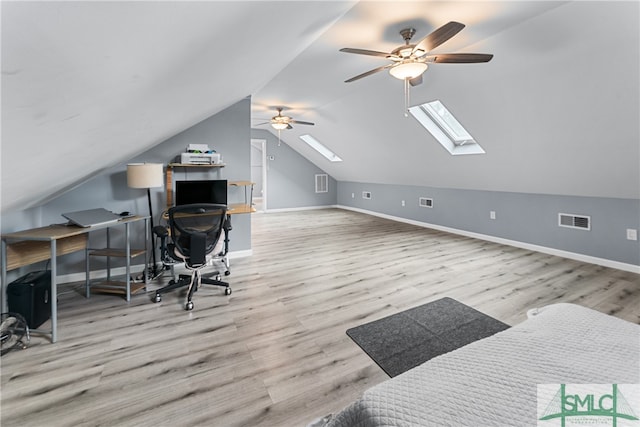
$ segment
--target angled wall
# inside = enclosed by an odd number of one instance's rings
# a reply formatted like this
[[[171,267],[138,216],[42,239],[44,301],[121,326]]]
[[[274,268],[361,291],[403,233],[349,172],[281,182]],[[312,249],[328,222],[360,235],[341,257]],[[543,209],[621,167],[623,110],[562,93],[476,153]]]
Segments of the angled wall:
[[[2,216],[2,233],[66,222],[60,213],[102,207],[115,212],[129,211],[133,213],[148,214],[146,190],[128,188],[126,178],[126,164],[138,162],[159,163],[166,164],[173,161],[191,143],[207,144],[221,153],[226,164],[225,168],[182,171],[176,169],[173,179],[211,179],[248,180],[250,176],[250,98],[245,98],[217,114],[200,122],[120,165],[110,168],[72,190],[41,206],[22,211],[8,212]],[[250,215],[233,215],[233,230],[230,245],[231,252],[248,254],[251,250],[251,226]],[[58,275],[63,276],[85,273],[84,253],[77,252],[58,258]],[[165,188],[156,188],[151,190],[155,225],[162,221],[161,214],[167,208]],[[136,229],[132,229],[132,246],[144,247],[144,230],[140,224]],[[10,271],[8,282],[26,271],[46,268],[46,262]],[[105,233],[97,232],[90,235],[90,244],[93,248],[105,245]],[[125,239],[121,227],[114,227],[111,238],[114,246]],[[96,259],[91,264],[92,271],[105,268],[104,260]],[[242,195],[230,191],[229,203]],[[114,260],[115,267],[123,265]],[[134,264],[143,263],[136,258]]]

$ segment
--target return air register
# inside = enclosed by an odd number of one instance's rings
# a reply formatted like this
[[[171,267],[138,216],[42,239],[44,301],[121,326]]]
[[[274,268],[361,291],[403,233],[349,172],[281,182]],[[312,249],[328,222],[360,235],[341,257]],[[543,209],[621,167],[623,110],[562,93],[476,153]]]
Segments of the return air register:
[[[328,175],[326,174],[316,174],[315,177],[315,192],[318,193],[327,193],[328,191]]]
[[[585,230],[590,231],[590,216],[579,215],[563,213],[558,213],[558,226],[562,227]]]
[[[432,208],[433,206],[433,199],[431,198],[420,197],[419,200],[419,206],[421,207]]]

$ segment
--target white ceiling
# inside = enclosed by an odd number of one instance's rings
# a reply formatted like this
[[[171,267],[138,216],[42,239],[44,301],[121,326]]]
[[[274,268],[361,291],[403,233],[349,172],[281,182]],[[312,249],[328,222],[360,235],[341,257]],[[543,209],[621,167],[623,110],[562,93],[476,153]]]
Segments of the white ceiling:
[[[637,2],[468,1],[356,2],[325,1],[95,2],[1,2],[2,12],[2,211],[38,205],[110,167],[120,164],[251,94],[255,123],[276,114],[272,107],[284,106],[293,118],[317,123],[314,127],[298,126],[281,134],[284,141],[339,180],[540,193],[640,198],[638,107],[639,54]],[[384,59],[338,52],[342,46],[388,51],[403,43],[398,31],[407,26],[416,27],[415,41],[452,19],[468,26],[435,51],[492,53],[496,57],[487,64],[433,64],[425,74],[423,84],[411,90],[412,104],[438,98],[455,114],[488,152],[481,156],[452,157],[410,118],[404,118],[402,82],[383,72],[346,85],[343,80],[386,63]],[[344,159],[342,164],[330,164],[306,147],[297,137],[308,131]]]

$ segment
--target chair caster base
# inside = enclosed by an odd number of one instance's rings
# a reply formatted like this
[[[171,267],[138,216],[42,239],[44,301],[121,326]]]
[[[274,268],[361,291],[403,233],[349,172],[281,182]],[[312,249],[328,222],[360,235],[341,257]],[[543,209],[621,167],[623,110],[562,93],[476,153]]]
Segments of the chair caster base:
[[[190,301],[186,303],[185,308],[186,311],[190,311],[193,310],[194,306],[193,302],[191,301]]]
[[[231,288],[225,288],[224,294],[227,295],[231,295],[232,291]]]
[[[155,294],[153,301],[154,303],[158,303],[162,301],[161,295],[159,294]]]
[[[225,277],[226,276],[228,276],[232,273],[231,272],[227,270],[227,271],[224,272]]]

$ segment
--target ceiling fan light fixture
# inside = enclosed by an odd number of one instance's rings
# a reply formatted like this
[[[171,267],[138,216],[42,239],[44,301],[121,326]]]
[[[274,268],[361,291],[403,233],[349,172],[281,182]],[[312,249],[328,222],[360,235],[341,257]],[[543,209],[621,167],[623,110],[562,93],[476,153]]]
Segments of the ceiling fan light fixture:
[[[274,129],[279,130],[283,130],[287,128],[288,127],[288,123],[282,122],[272,122],[271,125]]]
[[[412,79],[419,76],[425,72],[428,67],[426,63],[420,62],[416,62],[413,61],[409,62],[404,62],[394,66],[390,68],[389,73],[394,77],[401,80]]]
[[[398,54],[403,58],[409,58],[413,52],[413,50],[412,46],[407,46],[406,48],[399,50]]]

